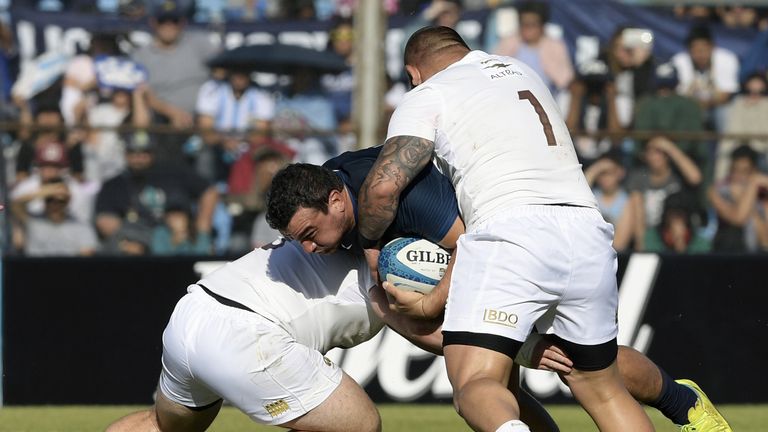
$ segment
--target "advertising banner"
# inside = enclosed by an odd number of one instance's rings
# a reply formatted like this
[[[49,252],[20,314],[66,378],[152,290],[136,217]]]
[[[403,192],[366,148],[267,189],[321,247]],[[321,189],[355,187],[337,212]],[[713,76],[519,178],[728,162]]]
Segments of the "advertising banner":
[[[191,258],[81,259],[37,259],[7,258],[3,263],[3,398],[6,405],[63,404],[150,404],[159,377],[162,333],[175,304],[190,283],[222,263]],[[764,275],[768,256],[665,256],[637,254],[620,258],[619,342],[645,353],[673,377],[695,379],[717,403],[768,403],[761,380],[752,377],[759,372],[768,353],[768,296]],[[387,328],[371,340],[350,350],[332,350],[328,356],[365,387],[376,402],[429,402],[450,400],[451,392],[443,359],[418,349]],[[522,383],[544,403],[573,401],[567,388],[550,372],[524,370]]]

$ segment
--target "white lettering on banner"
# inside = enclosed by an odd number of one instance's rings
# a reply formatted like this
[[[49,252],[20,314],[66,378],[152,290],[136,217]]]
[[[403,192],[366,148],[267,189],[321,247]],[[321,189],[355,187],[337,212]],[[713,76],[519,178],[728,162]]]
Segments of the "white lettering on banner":
[[[335,349],[329,352],[327,357],[339,365],[354,379],[364,387],[375,377],[389,398],[400,401],[412,401],[426,394],[436,398],[450,398],[452,393],[443,358],[428,353],[416,347],[395,332],[385,328],[382,332],[363,344],[347,350]],[[619,344],[632,346],[642,352],[646,352],[650,343],[652,329],[641,322],[660,267],[660,256],[653,254],[633,254],[630,258],[619,291]],[[536,397],[544,398],[559,394],[570,396],[570,391],[553,372],[523,369],[521,373],[521,379]],[[198,262],[193,266],[196,272],[203,275],[219,266],[224,262]],[[416,361],[432,361],[419,376],[411,379],[411,364]]]

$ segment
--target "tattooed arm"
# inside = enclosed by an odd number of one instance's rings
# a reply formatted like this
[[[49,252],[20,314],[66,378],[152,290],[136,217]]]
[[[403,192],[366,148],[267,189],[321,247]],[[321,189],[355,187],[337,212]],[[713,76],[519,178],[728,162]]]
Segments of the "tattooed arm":
[[[431,159],[434,148],[434,142],[426,139],[412,136],[395,136],[386,141],[376,161],[367,176],[360,190],[358,200],[358,230],[363,239],[378,240],[392,222],[396,214],[401,193],[413,179],[426,165]]]

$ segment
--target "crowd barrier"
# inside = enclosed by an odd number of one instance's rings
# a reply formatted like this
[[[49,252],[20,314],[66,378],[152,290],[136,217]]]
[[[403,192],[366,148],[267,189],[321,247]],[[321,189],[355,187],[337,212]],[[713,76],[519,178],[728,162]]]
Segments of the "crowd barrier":
[[[205,257],[143,258],[35,259],[11,257],[2,261],[3,401],[7,405],[68,404],[151,404],[160,369],[161,334],[175,303],[200,274],[220,264]],[[761,376],[767,351],[768,315],[765,306],[768,302],[764,269],[768,266],[768,255],[734,256],[719,255],[667,256],[637,254],[620,257],[620,342],[645,352],[674,377],[695,379],[717,403],[768,403]],[[375,401],[449,401],[450,389],[442,359],[419,350],[391,331],[384,331],[367,343],[350,350],[334,350],[328,355],[364,386]],[[545,403],[561,403],[573,400],[556,376],[546,372],[526,371],[522,379],[525,386]]]

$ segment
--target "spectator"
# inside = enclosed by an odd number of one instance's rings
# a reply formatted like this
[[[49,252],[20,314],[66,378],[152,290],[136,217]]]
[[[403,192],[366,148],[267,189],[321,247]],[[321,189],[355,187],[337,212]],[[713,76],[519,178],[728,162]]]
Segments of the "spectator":
[[[244,133],[249,129],[264,131],[270,131],[275,111],[275,101],[270,95],[254,86],[251,81],[249,71],[244,69],[231,69],[226,71],[226,81],[210,80],[203,85],[197,97],[196,109],[200,128],[210,130],[202,135],[204,145],[197,156],[197,172],[210,181],[227,182],[230,167],[243,151]]]
[[[549,9],[547,3],[535,2],[523,2],[518,8],[519,26],[519,35],[515,34],[502,38],[496,48],[491,51],[497,54],[512,56],[522,61],[538,73],[556,97],[560,91],[566,89],[574,77],[574,69],[566,45],[562,40],[553,38],[545,34],[545,25],[549,19]]]
[[[756,27],[758,20],[758,16],[757,9],[753,7],[747,7],[740,5],[736,5],[734,6],[720,6],[716,8],[716,12],[723,24],[727,27],[737,29],[751,29]]]
[[[711,129],[722,132],[725,118],[725,104],[729,101],[731,96],[738,91],[739,62],[735,54],[727,49],[715,46],[713,38],[708,27],[701,25],[692,27],[686,40],[687,50],[673,56],[672,61],[677,70],[679,78],[678,92],[684,95],[690,96],[697,100],[704,111],[707,126]]]
[[[95,129],[90,129],[83,148],[85,178],[101,183],[119,174],[125,166],[123,143],[117,131],[109,128],[115,128],[125,125],[130,125],[136,128],[146,128],[149,124],[151,115],[146,100],[146,86],[142,84],[135,89],[125,88],[110,89],[108,99],[90,109],[87,114],[87,124]],[[103,130],[97,128],[108,128]]]
[[[93,200],[99,189],[99,183],[87,181],[79,181],[68,173],[70,164],[65,145],[54,140],[48,140],[35,146],[35,156],[32,162],[36,168],[31,174],[15,185],[11,192],[11,200],[24,202],[28,206],[27,211],[31,214],[42,214],[44,199],[47,195],[43,184],[54,178],[62,178],[67,185],[71,195],[69,211],[79,221],[88,223],[92,220],[93,212]]]
[[[164,223],[154,228],[152,235],[151,251],[153,255],[207,255],[211,253],[212,239],[210,233],[196,233],[191,222],[191,211],[185,203],[169,203],[163,218]]]
[[[295,154],[292,150],[278,143],[270,141],[266,142],[261,141],[252,142],[251,150],[237,161],[232,171],[229,184],[228,206],[233,218],[232,234],[229,247],[230,252],[239,252],[268,243],[276,238],[274,230],[270,229],[264,218],[266,193],[276,172],[290,162]]]
[[[412,34],[417,30],[425,26],[432,25],[449,27],[456,30],[471,49],[479,49],[481,45],[478,35],[471,32],[466,28],[458,25],[463,11],[463,6],[461,0],[432,0],[426,8],[413,20],[403,29],[404,37],[401,52],[404,51],[405,43]]]
[[[700,22],[707,22],[714,21],[715,15],[715,10],[709,6],[701,4],[693,4],[689,5],[680,5],[673,8],[675,16],[681,19],[688,20],[692,20]]]
[[[333,106],[327,94],[320,84],[319,77],[317,71],[307,67],[298,67],[293,71],[291,83],[288,88],[279,95],[276,103],[274,125],[277,140],[284,142],[296,152],[296,161],[310,163],[319,165],[338,153],[337,144],[333,134],[337,128],[336,118],[333,114]]]
[[[626,173],[622,165],[619,155],[610,153],[602,156],[585,170],[586,179],[596,197],[600,210],[605,220],[613,225],[615,230],[613,246],[617,251],[622,251],[628,248],[632,236],[633,222],[632,208],[627,190],[621,185]]]
[[[645,146],[644,154],[645,168],[632,172],[628,181],[628,187],[633,208],[633,234],[635,250],[641,251],[645,250],[645,241],[651,230],[656,230],[662,221],[663,205],[665,199],[670,195],[677,192],[692,193],[691,189],[696,187],[702,182],[702,175],[695,163],[670,140],[661,135],[650,140]]]
[[[47,191],[44,200],[44,207],[42,215],[30,215],[26,213],[26,206],[21,205],[20,210],[14,213],[23,215],[20,221],[25,227],[24,253],[28,256],[60,256],[93,255],[98,245],[95,231],[91,225],[75,219],[69,214],[68,207],[71,196],[66,182],[61,178],[50,178],[41,186]]]
[[[729,134],[743,134],[768,135],[768,91],[765,74],[752,74],[743,84],[741,94],[735,97],[729,108],[724,133]],[[733,139],[722,139],[718,145],[715,169],[715,178],[718,182],[724,178],[728,170],[729,157],[740,142]],[[758,160],[758,165],[765,163],[765,156],[768,152],[768,139],[753,139],[748,142],[750,146],[763,156],[763,161]]]
[[[150,90],[148,94],[149,107],[157,114],[156,122],[170,124],[181,131],[193,125],[196,99],[199,90],[208,77],[208,70],[204,62],[215,53],[216,49],[205,35],[185,31],[185,14],[180,5],[173,1],[163,1],[155,10],[149,22],[154,34],[153,41],[148,45],[140,48],[133,53],[133,59],[143,65],[148,70]],[[161,159],[177,160],[181,155],[181,148],[187,137],[180,135],[166,135],[159,144],[157,157]]]
[[[637,103],[634,124],[634,129],[638,131],[688,132],[695,132],[703,130],[703,114],[701,109],[694,99],[685,95],[677,94],[674,90],[679,81],[676,69],[671,63],[665,63],[655,67],[654,78],[655,92],[643,98]],[[677,139],[675,144],[701,167],[707,160],[707,149],[704,144],[693,140]]]
[[[83,156],[83,148],[81,140],[82,135],[81,131],[71,131],[67,134],[63,129],[64,121],[57,104],[50,100],[35,100],[34,129],[29,138],[23,141],[17,154],[15,172],[16,181],[20,182],[28,177],[32,171],[35,156],[39,148],[47,143],[54,142],[65,144],[67,165],[69,174],[78,179],[82,179],[84,167]],[[27,135],[27,130],[22,130],[21,136]],[[25,106],[22,110],[33,110]]]
[[[82,123],[85,119],[88,110],[96,104],[97,79],[95,63],[96,58],[102,56],[117,56],[122,54],[118,47],[116,34],[97,33],[92,36],[87,53],[76,56],[69,62],[64,74],[60,107],[66,124],[70,126]]]
[[[651,54],[652,48],[653,34],[646,29],[627,27],[620,27],[611,38],[608,48],[601,56],[608,66],[610,72],[614,79],[616,107],[619,123],[624,129],[631,126],[635,109],[635,102],[642,97],[651,94],[653,90],[652,84],[654,76],[655,63]]]
[[[159,161],[155,161],[152,143],[144,133],[133,137],[126,145],[126,170],[105,183],[97,198],[96,207],[96,226],[99,233],[106,240],[118,233],[122,225],[128,222],[139,226],[141,230],[150,230],[163,222],[166,209],[169,202],[182,203],[196,209],[194,225],[196,232],[200,234],[210,234],[212,214],[218,198],[216,188],[197,175],[185,165]]]
[[[704,253],[710,250],[710,243],[698,233],[694,218],[696,211],[696,203],[694,198],[683,192],[678,192],[668,196],[664,201],[663,211],[660,223],[656,230],[649,230],[646,235],[645,245],[648,252],[687,253]]]
[[[768,243],[765,235],[768,224],[768,206],[766,202],[768,198],[768,176],[760,173],[757,167],[758,153],[748,145],[742,144],[731,153],[729,174],[724,180],[709,189],[708,194],[711,203],[716,211],[718,219],[718,226],[713,242],[713,250],[719,252],[752,252],[768,247]]]
[[[612,133],[617,133],[623,130],[619,122],[616,104],[616,88],[607,65],[602,60],[592,60],[581,65],[579,69],[579,77],[573,81],[570,87],[571,95],[566,124],[571,132],[575,134],[574,145],[582,163],[588,164],[595,160],[598,156],[610,150],[614,144],[611,138],[597,139],[579,132],[595,133],[605,131]]]

